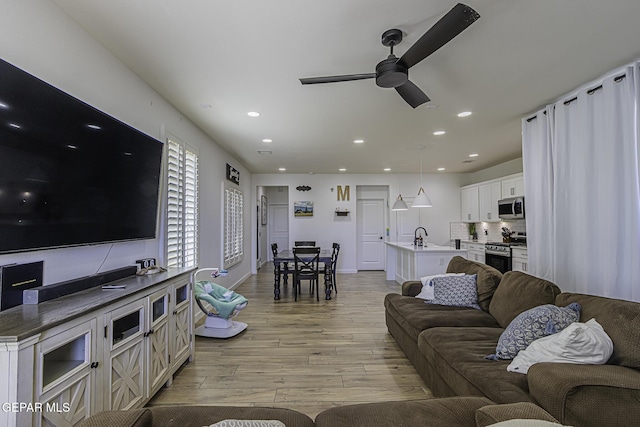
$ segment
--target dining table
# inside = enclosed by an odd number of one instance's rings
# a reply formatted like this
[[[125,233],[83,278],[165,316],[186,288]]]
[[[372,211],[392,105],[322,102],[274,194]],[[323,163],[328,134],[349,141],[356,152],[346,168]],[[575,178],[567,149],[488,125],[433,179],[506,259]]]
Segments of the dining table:
[[[295,264],[293,250],[281,250],[273,257],[274,265],[274,300],[280,300],[280,270],[282,265],[286,263],[289,264]],[[325,300],[330,300],[332,299],[331,295],[333,286],[331,281],[332,273],[326,271],[326,268],[331,268],[332,254],[332,250],[326,249],[321,249],[319,259],[319,263],[324,263],[325,267],[324,275],[325,295]],[[306,258],[303,254],[300,258]]]

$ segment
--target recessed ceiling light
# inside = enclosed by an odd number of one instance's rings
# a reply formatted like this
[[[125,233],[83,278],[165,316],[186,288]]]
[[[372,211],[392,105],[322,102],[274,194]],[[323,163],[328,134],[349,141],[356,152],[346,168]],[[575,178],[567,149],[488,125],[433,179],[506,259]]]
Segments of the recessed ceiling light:
[[[14,123],[9,123],[8,125],[13,128],[17,129],[21,129],[21,125]]]
[[[473,114],[471,113],[473,112],[467,111],[463,112],[460,112],[457,116],[462,118],[463,117],[467,117]]]
[[[477,157],[480,155],[476,153],[472,153],[474,154],[470,154],[469,157]]]
[[[68,143],[67,148],[73,149],[77,149],[78,147],[74,145],[70,144],[69,145]]]
[[[252,111],[247,113],[247,115],[250,117],[259,117],[260,115],[260,113],[258,112]]]
[[[445,171],[445,168],[443,167],[441,167],[436,169],[439,171]]]
[[[385,168],[383,169],[386,173],[387,172],[391,171],[391,168]]]
[[[447,132],[443,131],[437,131],[432,134],[434,135],[439,136],[442,135],[443,135]]]
[[[266,138],[262,140],[262,142],[267,143],[271,143],[272,141],[272,139],[271,139]]]
[[[364,143],[364,140],[360,139],[355,139],[357,140],[352,141],[357,144],[361,144]]]
[[[93,130],[101,130],[102,128],[101,126],[94,124],[87,124],[86,127]]]
[[[282,168],[277,169],[280,171],[286,171],[286,168],[280,167]]]
[[[0,108],[7,109],[9,108],[9,106],[3,102],[0,102]]]
[[[341,172],[345,172],[346,170],[346,168],[340,168],[339,171]]]

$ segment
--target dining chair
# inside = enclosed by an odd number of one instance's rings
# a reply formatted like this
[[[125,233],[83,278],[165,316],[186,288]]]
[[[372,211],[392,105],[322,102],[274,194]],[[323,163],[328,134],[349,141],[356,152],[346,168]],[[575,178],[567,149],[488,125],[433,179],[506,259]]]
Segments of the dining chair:
[[[294,269],[293,273],[294,283],[294,289],[295,301],[297,301],[297,296],[300,291],[302,280],[309,280],[311,293],[315,287],[317,301],[319,301],[319,267],[320,247],[293,247],[294,263]]]
[[[340,250],[340,243],[332,243],[332,254],[330,266],[331,282],[336,294],[337,294],[337,284],[336,275],[338,255]]]
[[[316,246],[316,242],[314,241],[295,241],[294,244],[294,246],[298,247],[299,246],[303,246],[314,247]]]
[[[275,259],[278,253],[278,247],[276,242],[271,245],[272,255],[273,255],[274,269],[275,280],[279,280],[280,278],[284,278],[283,284],[288,285],[288,275],[293,273],[289,270],[289,266],[287,262],[280,263],[276,263]]]

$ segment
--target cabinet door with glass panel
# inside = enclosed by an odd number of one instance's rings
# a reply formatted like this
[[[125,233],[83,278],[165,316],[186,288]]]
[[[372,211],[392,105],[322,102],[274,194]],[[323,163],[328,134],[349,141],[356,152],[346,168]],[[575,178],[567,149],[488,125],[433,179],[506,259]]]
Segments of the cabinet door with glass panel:
[[[105,396],[104,404],[105,410],[126,410],[140,406],[145,402],[146,394],[145,384],[146,378],[145,361],[147,360],[145,348],[147,330],[145,324],[146,308],[148,299],[142,299],[128,304],[105,314],[104,349]]]
[[[170,335],[172,338],[171,359],[171,370],[173,374],[189,357],[192,353],[191,349],[193,336],[192,325],[192,305],[191,303],[193,298],[191,284],[187,281],[180,281],[173,285],[172,301],[171,308],[171,328]]]
[[[35,401],[43,406],[34,412],[34,426],[72,426],[87,418],[102,407],[96,394],[98,374],[101,358],[97,357],[96,344],[97,318],[93,318],[63,330],[55,328],[44,333],[42,341],[37,345],[36,353],[37,357],[35,377]]]

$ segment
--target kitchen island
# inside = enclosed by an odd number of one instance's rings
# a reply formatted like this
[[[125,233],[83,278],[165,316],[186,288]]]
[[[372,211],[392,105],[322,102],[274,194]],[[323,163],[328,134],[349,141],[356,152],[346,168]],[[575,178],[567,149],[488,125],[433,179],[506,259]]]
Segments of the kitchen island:
[[[386,279],[395,281],[401,284],[409,280],[418,280],[422,277],[437,274],[444,273],[450,260],[455,256],[460,256],[467,258],[467,249],[458,249],[448,246],[439,246],[431,244],[421,247],[409,242],[386,242]]]

